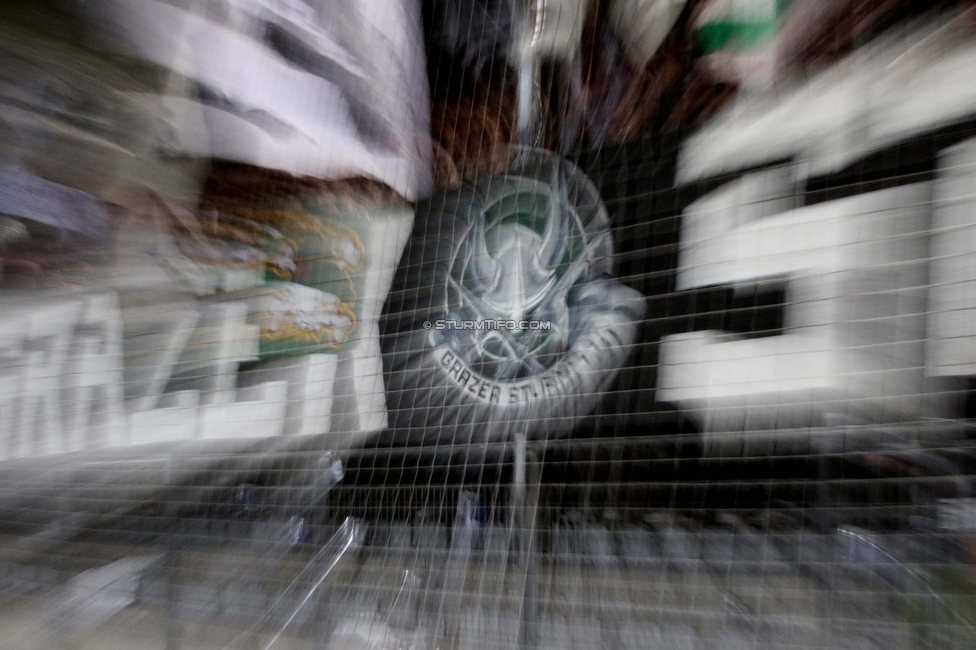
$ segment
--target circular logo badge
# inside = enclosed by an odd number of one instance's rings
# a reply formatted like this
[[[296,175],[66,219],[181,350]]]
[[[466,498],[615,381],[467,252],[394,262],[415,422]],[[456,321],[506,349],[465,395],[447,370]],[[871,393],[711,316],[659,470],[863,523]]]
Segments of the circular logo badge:
[[[498,438],[516,426],[527,432],[563,430],[591,410],[626,357],[644,311],[644,301],[638,292],[612,281],[612,242],[608,216],[594,185],[573,164],[545,152],[522,149],[506,173],[483,178],[419,207],[415,230],[391,293],[384,344],[392,424],[424,438]]]

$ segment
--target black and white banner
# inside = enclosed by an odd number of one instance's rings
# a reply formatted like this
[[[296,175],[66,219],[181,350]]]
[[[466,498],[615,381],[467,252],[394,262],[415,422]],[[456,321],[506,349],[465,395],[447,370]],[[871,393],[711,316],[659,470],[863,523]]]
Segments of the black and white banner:
[[[522,150],[508,173],[485,178],[434,198],[419,208],[415,228],[391,291],[384,340],[390,425],[409,442],[461,442],[500,439],[517,430],[538,436],[564,431],[594,408],[629,353],[646,307],[641,294],[612,280],[612,244],[608,216],[592,183],[572,164],[543,152]]]

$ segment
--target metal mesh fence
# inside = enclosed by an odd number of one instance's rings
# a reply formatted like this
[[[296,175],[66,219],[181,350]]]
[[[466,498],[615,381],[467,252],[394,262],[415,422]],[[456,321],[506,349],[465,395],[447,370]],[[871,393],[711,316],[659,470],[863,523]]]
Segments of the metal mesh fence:
[[[972,377],[976,374],[976,60],[967,7],[852,1],[823,17],[798,0],[834,40],[824,53],[782,5],[756,24],[717,20],[743,3],[653,2],[542,3],[364,2],[331,6],[228,3],[101,2],[65,13],[14,12],[0,21],[0,150],[10,162],[0,176],[0,648],[320,649],[969,648],[976,646],[976,497],[973,493]],[[715,25],[806,34],[769,49],[724,50]],[[200,60],[241,58],[257,80],[279,79],[278,93],[162,47],[173,41]],[[770,89],[746,62],[783,55],[791,75]],[[87,40],[95,25],[131,49]]]

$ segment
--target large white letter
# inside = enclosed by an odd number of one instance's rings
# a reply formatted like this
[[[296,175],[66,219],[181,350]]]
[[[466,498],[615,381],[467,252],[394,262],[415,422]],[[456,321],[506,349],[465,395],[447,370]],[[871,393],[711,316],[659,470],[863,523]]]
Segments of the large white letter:
[[[678,289],[688,289],[712,285],[751,284],[772,280],[786,283],[783,335],[751,338],[715,331],[697,332],[668,337],[662,342],[659,399],[687,407],[710,431],[793,426],[816,422],[825,415],[871,422],[950,414],[952,393],[925,379],[924,346],[931,184],[917,184],[780,212],[778,208],[789,205],[792,191],[782,170],[746,177],[723,188],[687,209],[682,232]]]

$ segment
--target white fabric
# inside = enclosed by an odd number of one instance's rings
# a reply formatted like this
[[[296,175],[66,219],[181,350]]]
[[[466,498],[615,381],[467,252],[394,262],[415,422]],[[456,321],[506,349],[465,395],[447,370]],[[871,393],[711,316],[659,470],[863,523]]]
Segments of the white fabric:
[[[165,146],[169,151],[227,159],[302,175],[330,178],[364,175],[385,182],[411,201],[431,191],[428,97],[419,4],[416,0],[198,0],[91,0],[83,5],[92,23],[100,27],[102,38],[123,53],[168,69],[194,82],[201,91],[198,99],[167,98],[164,104],[169,125]]]
[[[927,318],[926,351],[926,370],[932,376],[961,376],[976,375],[976,140],[970,139],[943,152],[940,162],[940,172],[934,189],[934,208]]]
[[[976,73],[976,48],[970,42],[934,58],[917,57],[915,66],[895,66],[899,58],[930,36],[949,19],[942,18],[867,44],[827,70],[799,86],[765,96],[742,96],[683,143],[676,182],[683,184],[773,161],[793,158],[802,163],[805,174],[814,175],[835,172],[870,153],[917,134],[952,123],[976,111],[976,85],[970,83]]]

